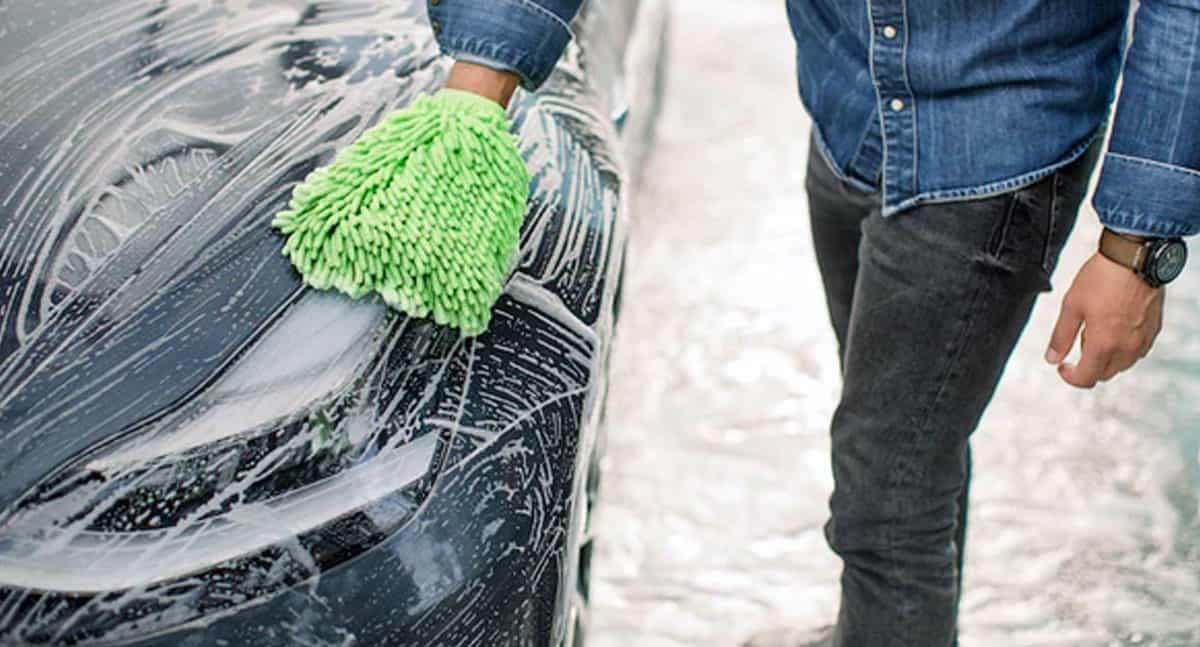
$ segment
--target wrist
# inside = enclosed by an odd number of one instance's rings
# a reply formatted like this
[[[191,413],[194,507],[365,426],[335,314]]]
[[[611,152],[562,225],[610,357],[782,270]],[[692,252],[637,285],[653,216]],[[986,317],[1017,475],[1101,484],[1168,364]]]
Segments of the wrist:
[[[1105,228],[1101,236],[1098,253],[1111,261],[1130,270],[1154,288],[1159,288],[1177,278],[1187,260],[1187,246],[1181,239],[1145,237],[1122,233]]]
[[[1105,230],[1123,239],[1138,243],[1144,243],[1152,237],[1132,233],[1122,232],[1105,227]]]
[[[507,106],[520,82],[520,78],[515,73],[497,70],[479,64],[463,61],[456,61],[452,68],[445,87],[449,89],[468,91],[496,102],[503,107]]]

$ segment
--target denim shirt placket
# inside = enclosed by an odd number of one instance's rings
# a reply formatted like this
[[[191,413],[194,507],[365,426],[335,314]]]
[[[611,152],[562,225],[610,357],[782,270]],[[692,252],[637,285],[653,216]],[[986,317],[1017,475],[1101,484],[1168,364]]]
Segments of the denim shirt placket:
[[[868,0],[868,11],[872,28],[870,40],[871,73],[876,91],[877,109],[880,117],[884,149],[882,171],[883,206],[885,215],[894,213],[903,202],[917,194],[916,106],[907,73],[906,52],[908,37],[905,0]]]

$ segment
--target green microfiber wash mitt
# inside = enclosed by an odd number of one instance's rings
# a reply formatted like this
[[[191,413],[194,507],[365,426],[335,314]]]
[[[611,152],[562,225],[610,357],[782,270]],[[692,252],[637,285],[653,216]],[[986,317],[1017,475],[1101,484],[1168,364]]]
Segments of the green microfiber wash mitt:
[[[385,118],[340,153],[332,163],[311,173],[293,192],[289,208],[277,215],[272,225],[288,237],[283,250],[308,284],[317,289],[336,289],[357,299],[375,291],[389,304],[414,317],[432,316],[437,323],[457,327],[468,336],[484,332],[513,260],[529,188],[529,176],[501,105],[469,92],[445,89],[432,96],[420,96],[412,105]]]

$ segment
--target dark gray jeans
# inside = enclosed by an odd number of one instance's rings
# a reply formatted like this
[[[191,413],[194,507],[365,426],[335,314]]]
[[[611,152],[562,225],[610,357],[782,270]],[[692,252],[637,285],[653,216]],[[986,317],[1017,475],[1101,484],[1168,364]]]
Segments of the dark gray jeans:
[[[832,457],[835,485],[825,537],[844,562],[841,605],[834,642],[837,647],[950,647],[956,640],[970,470],[969,437],[976,428],[1040,292],[1047,290],[1056,261],[1071,231],[1098,154],[1096,145],[1080,160],[1032,185],[993,197],[921,206],[884,220],[878,195],[859,192],[836,177],[813,145],[806,181],[816,252],[842,360],[844,390],[832,422]]]

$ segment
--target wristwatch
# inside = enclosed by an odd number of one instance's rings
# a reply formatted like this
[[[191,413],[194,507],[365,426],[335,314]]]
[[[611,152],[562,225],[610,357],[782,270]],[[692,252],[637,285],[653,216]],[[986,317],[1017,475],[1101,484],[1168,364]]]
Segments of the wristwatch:
[[[1157,288],[1173,281],[1181,274],[1188,257],[1187,246],[1181,238],[1139,238],[1119,233],[1106,228],[1102,233],[1099,252],[1110,260],[1131,269],[1151,286]]]

